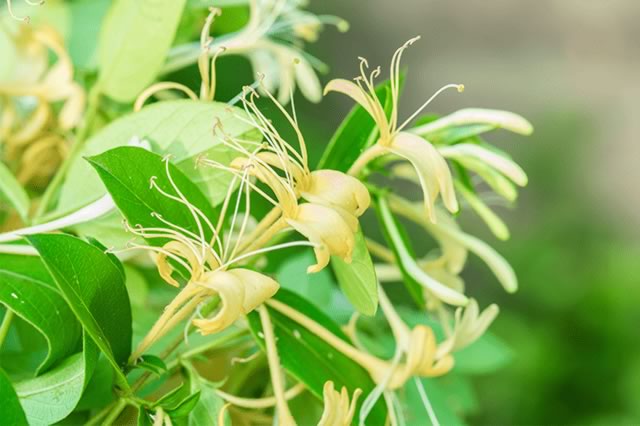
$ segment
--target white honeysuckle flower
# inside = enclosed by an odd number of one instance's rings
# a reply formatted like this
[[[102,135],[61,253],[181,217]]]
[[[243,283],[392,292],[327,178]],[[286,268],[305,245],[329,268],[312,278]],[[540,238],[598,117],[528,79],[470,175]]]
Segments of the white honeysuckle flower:
[[[299,150],[285,140],[254,103],[259,94],[254,90],[246,86],[242,101],[251,125],[260,131],[265,139],[264,144],[258,144],[253,151],[248,151],[246,142],[226,134],[219,124],[223,142],[241,155],[232,161],[229,167],[212,160],[200,159],[200,163],[239,174],[247,173],[268,186],[276,197],[271,197],[254,186],[273,206],[277,214],[268,236],[287,227],[291,227],[304,236],[313,244],[317,263],[308,268],[308,272],[317,272],[328,265],[331,255],[337,255],[349,263],[355,243],[354,234],[358,228],[358,218],[369,206],[370,198],[366,187],[356,178],[334,170],[310,171],[305,140],[296,120],[295,109],[292,115],[265,89],[267,95],[282,113],[296,134]],[[308,202],[299,203],[299,197]],[[244,121],[248,118],[238,117]]]
[[[468,346],[482,336],[497,316],[499,312],[499,308],[496,304],[492,304],[480,312],[478,304],[475,299],[470,299],[469,303],[464,309],[458,308],[455,313],[455,321],[453,331],[449,337],[438,346],[436,358],[439,359]]]
[[[376,68],[368,75],[368,62],[362,57],[360,67],[361,74],[354,82],[342,79],[335,79],[329,82],[325,88],[325,94],[332,91],[343,93],[361,105],[373,117],[380,134],[376,143],[361,155],[349,170],[349,174],[356,175],[373,159],[379,156],[391,154],[409,161],[415,170],[423,192],[424,207],[430,220],[435,221],[434,203],[440,194],[444,204],[449,211],[455,212],[459,209],[453,186],[451,173],[445,160],[431,143],[419,136],[404,130],[413,119],[442,91],[452,88],[463,91],[463,84],[449,84],[439,90],[402,123],[398,123],[398,107],[400,83],[400,62],[403,51],[420,38],[416,37],[406,42],[401,48],[397,49],[391,61],[390,72],[390,80],[392,107],[389,120],[385,113],[384,108],[376,94],[374,80],[380,73],[380,69]]]
[[[483,260],[507,292],[512,293],[516,291],[518,287],[518,282],[514,271],[507,261],[485,242],[471,235],[462,232],[452,220],[442,220],[436,224],[422,218],[421,211],[419,204],[409,202],[399,197],[390,197],[390,204],[395,211],[418,224],[422,226],[439,241],[443,241],[452,246],[458,246],[460,250],[468,250]],[[438,217],[445,217],[448,215],[443,211],[439,210]],[[450,270],[449,272],[457,273],[460,271],[455,272]]]
[[[439,146],[438,150],[446,159],[453,159],[465,166],[469,160],[481,162],[494,169],[507,177],[519,186],[526,186],[528,179],[523,169],[511,159],[496,152],[473,143],[462,143],[448,146]]]
[[[410,132],[426,137],[447,128],[475,124],[485,124],[495,129],[505,129],[518,134],[529,135],[533,133],[533,127],[529,121],[517,114],[507,111],[491,109],[469,108],[465,108],[457,111],[451,114],[423,125],[412,128]]]
[[[14,13],[12,0],[6,0],[7,10],[10,16],[17,21],[21,21],[27,24],[31,21],[29,16],[19,17]],[[24,0],[25,3],[30,6],[39,6],[45,3],[45,0]]]
[[[341,33],[349,29],[346,21],[331,15],[316,15],[300,9],[307,3],[296,0],[248,0],[250,15],[247,24],[236,32],[223,35],[211,43],[208,55],[242,55],[248,58],[256,76],[264,75],[266,90],[277,94],[278,100],[284,104],[289,101],[296,87],[300,89],[303,95],[312,102],[319,102],[322,96],[321,87],[315,69],[321,70],[326,67],[319,61],[302,50],[304,42],[313,42],[317,40],[319,31],[326,25],[334,25]],[[179,46],[171,50],[164,72],[170,72],[192,63],[198,59],[197,47],[194,43],[184,46]]]

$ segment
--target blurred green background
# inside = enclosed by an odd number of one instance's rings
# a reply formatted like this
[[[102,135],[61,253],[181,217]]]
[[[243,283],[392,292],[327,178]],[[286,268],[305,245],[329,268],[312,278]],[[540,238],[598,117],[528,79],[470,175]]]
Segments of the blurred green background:
[[[403,64],[409,71],[401,104],[407,114],[445,83],[465,83],[466,89],[462,96],[451,92],[440,96],[429,109],[442,115],[464,107],[485,107],[512,110],[532,120],[536,130],[530,139],[500,133],[489,137],[513,155],[529,174],[530,183],[522,192],[514,209],[500,209],[512,231],[511,241],[499,243],[475,220],[463,220],[465,228],[489,241],[511,262],[520,279],[520,290],[515,296],[504,294],[488,271],[473,259],[465,275],[469,291],[485,303],[496,300],[502,311],[492,330],[511,345],[515,358],[505,370],[476,379],[480,408],[469,420],[471,424],[525,425],[530,424],[640,424],[640,213],[638,125],[640,83],[636,75],[640,58],[640,3],[632,0],[583,1],[570,0],[506,1],[365,0],[351,1],[326,0],[310,2],[313,11],[341,16],[352,24],[348,35],[327,30],[311,51],[332,66],[328,77],[354,77],[357,73],[357,56],[363,56],[386,72],[393,51],[409,38],[419,34],[423,38],[404,54]],[[328,137],[351,105],[344,97],[328,96],[316,110],[326,125],[318,133]]]

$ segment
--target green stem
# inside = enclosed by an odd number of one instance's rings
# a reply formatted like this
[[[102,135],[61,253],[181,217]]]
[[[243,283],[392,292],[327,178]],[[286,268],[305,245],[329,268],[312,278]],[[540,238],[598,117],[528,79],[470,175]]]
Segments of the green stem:
[[[106,415],[110,413],[113,408],[116,405],[117,401],[114,401],[106,406],[96,414],[88,420],[85,424],[85,426],[92,426],[100,424],[100,422]]]
[[[120,398],[116,403],[102,423],[102,425],[107,426],[112,425],[122,412],[128,405],[128,401],[124,398]]]
[[[94,86],[90,91],[87,109],[83,122],[76,135],[76,139],[67,158],[62,163],[51,182],[49,184],[43,195],[36,211],[33,217],[33,223],[37,224],[39,219],[45,214],[53,198],[57,193],[57,191],[62,184],[70,167],[81,152],[84,146],[97,113],[99,104],[100,90],[98,86]]]
[[[2,347],[7,335],[11,325],[14,315],[13,311],[9,309],[7,309],[7,310],[1,324],[0,325],[0,347]]]

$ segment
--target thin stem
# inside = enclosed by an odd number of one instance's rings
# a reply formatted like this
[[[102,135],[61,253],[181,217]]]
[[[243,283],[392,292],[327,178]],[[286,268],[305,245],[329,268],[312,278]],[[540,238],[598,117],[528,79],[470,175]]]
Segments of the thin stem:
[[[101,420],[108,414],[109,414],[118,402],[119,401],[113,401],[113,402],[109,404],[106,406],[95,415],[89,419],[85,425],[86,426],[94,426],[100,424]]]
[[[441,426],[437,418],[433,408],[428,398],[423,385],[421,381],[416,377],[414,377],[414,382],[417,388],[423,403],[426,409],[430,419],[432,426]]]
[[[276,406],[279,425],[295,425],[295,422],[290,412],[285,395],[282,373],[278,354],[276,346],[275,337],[272,324],[266,307],[262,304],[258,309],[262,325],[271,380],[276,401]]]
[[[128,403],[127,399],[121,398],[116,403],[102,423],[103,426],[109,426],[113,424],[117,419],[125,408],[127,407]]]
[[[11,310],[7,308],[7,310],[5,314],[1,324],[0,325],[0,348],[1,348],[5,340],[11,325],[12,321],[14,317],[14,312]]]

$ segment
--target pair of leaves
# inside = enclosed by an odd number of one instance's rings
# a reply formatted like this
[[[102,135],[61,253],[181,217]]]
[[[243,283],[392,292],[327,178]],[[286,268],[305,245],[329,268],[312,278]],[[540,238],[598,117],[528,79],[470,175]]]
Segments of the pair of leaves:
[[[329,380],[334,382],[336,389],[341,389],[344,385],[348,390],[350,395],[359,387],[366,396],[373,389],[375,385],[366,370],[304,327],[276,310],[268,308],[276,337],[276,344],[282,365],[291,375],[304,384],[316,398],[322,399],[324,383]],[[348,341],[347,337],[336,323],[310,303],[293,293],[281,288],[273,298],[295,309],[324,327],[330,332],[343,340]],[[253,335],[260,347],[264,350],[264,342],[261,322],[258,313],[254,311],[248,315],[249,324]],[[371,424],[384,424],[386,420],[386,409],[382,401],[378,401],[367,420]]]
[[[28,237],[29,242],[35,247],[56,284],[58,291],[82,326],[85,332],[91,339],[110,363],[116,373],[116,381],[124,390],[129,387],[126,378],[120,368],[126,362],[131,351],[131,312],[129,300],[124,283],[124,271],[115,257],[105,254],[104,250],[70,235],[60,234],[41,234]]]
[[[214,206],[222,201],[231,178],[229,173],[211,168],[195,167],[196,158],[201,155],[206,155],[226,165],[239,154],[226,147],[218,137],[213,134],[212,125],[219,119],[226,134],[251,139],[251,135],[244,135],[253,128],[234,115],[245,113],[238,109],[231,109],[227,104],[212,102],[202,102],[187,100],[157,102],[144,108],[139,112],[127,115],[114,121],[90,138],[83,149],[82,156],[92,157],[114,148],[128,145],[135,138],[149,141],[154,152],[172,156],[172,162],[201,187]],[[105,187],[87,162],[79,158],[70,168],[65,182],[61,190],[58,206],[52,216],[57,217],[76,210],[98,199],[106,193]],[[131,161],[128,166],[130,172],[134,172],[137,165]]]

